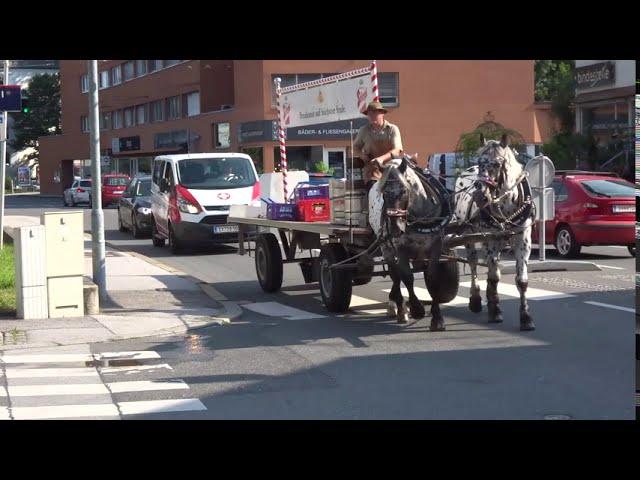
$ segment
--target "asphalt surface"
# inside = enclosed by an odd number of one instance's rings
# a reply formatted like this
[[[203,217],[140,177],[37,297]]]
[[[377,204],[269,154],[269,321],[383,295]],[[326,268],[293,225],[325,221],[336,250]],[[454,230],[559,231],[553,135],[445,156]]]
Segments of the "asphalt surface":
[[[180,412],[146,411],[140,415],[121,415],[125,418],[258,419],[310,418],[315,419],[537,419],[557,416],[578,419],[635,419],[634,400],[635,385],[634,286],[635,261],[623,247],[588,247],[580,259],[600,264],[602,271],[530,273],[530,308],[538,329],[533,332],[518,331],[518,300],[514,295],[514,275],[504,275],[498,288],[505,320],[502,324],[487,324],[486,310],[475,315],[466,308],[468,274],[461,276],[460,298],[443,309],[447,332],[429,332],[429,317],[401,327],[377,310],[385,308],[390,279],[376,278],[368,285],[355,287],[351,311],[344,315],[330,315],[322,306],[316,284],[304,285],[297,264],[286,265],[283,292],[268,295],[259,288],[251,256],[239,256],[232,244],[190,254],[172,255],[167,248],[154,248],[149,239],[138,240],[117,231],[116,209],[105,209],[106,240],[115,247],[141,253],[214,285],[221,297],[243,304],[243,316],[229,325],[193,331],[190,335],[90,345],[90,351],[157,351],[159,359],[143,361],[144,365],[165,364],[171,367],[124,373],[110,372],[114,379],[184,382],[189,388],[139,392],[111,393],[114,403],[167,399],[199,400],[204,407]],[[36,214],[43,209],[60,210],[62,200],[7,196],[7,214]],[[86,227],[90,228],[90,210],[85,211]],[[424,288],[424,281],[417,275],[416,286]],[[556,258],[551,248],[547,259]]]

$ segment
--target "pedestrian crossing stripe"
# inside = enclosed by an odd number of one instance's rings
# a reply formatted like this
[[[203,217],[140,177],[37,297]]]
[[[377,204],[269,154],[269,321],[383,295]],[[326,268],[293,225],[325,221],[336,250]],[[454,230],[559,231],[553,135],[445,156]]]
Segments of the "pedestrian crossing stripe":
[[[0,420],[21,419],[61,419],[65,418],[118,419],[130,415],[144,415],[158,413],[203,411],[208,409],[198,398],[143,400],[117,402],[114,395],[135,392],[183,391],[191,389],[183,379],[120,381],[104,381],[100,375],[129,374],[174,369],[168,364],[105,367],[89,365],[81,368],[70,364],[67,368],[56,365],[47,368],[46,364],[61,364],[93,361],[97,360],[160,359],[160,355],[154,351],[126,351],[122,352],[104,352],[92,354],[65,353],[57,354],[7,354],[0,358],[7,381],[7,387],[0,385],[0,397],[14,398],[10,407],[0,407]],[[39,384],[27,384],[30,379],[34,379]],[[65,397],[69,398],[70,402],[60,402]],[[83,396],[83,402],[73,400]],[[88,396],[92,403],[85,403]],[[41,368],[32,365],[45,364]],[[35,398],[39,404],[34,405]],[[78,383],[82,381],[91,383]]]
[[[528,287],[526,293],[526,299],[535,301],[568,298],[573,297],[576,295],[564,293]],[[520,294],[516,286],[511,284],[499,282],[497,287],[498,291],[498,295],[502,295],[519,298]],[[480,280],[476,283],[481,289],[481,291],[486,291],[487,285],[486,280]],[[461,282],[460,285],[467,288],[471,288],[471,281],[467,282]]]

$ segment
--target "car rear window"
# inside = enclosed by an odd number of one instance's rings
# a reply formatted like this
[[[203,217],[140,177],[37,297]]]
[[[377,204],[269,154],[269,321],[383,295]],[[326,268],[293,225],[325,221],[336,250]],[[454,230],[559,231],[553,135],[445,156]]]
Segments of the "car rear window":
[[[104,184],[108,186],[127,186],[129,182],[129,179],[125,177],[107,177],[105,180]]]
[[[138,182],[136,196],[150,196],[151,194],[151,180],[146,180]]]
[[[584,180],[580,182],[586,191],[597,196],[604,196],[613,198],[628,197],[633,197],[635,188],[633,184],[624,180],[616,179],[595,179],[593,180]]]
[[[81,181],[80,184],[81,187],[91,187],[92,183],[91,181]]]
[[[252,166],[249,159],[240,157],[219,157],[217,158],[205,158],[187,159],[178,161],[178,170],[179,184],[187,188],[200,189],[228,189],[248,187],[254,185],[256,181]]]

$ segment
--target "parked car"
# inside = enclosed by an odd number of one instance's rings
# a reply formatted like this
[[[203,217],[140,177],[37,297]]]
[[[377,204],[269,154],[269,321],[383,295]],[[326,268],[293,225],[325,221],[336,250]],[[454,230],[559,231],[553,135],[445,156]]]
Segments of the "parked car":
[[[64,206],[69,206],[73,207],[79,204],[84,203],[91,204],[91,187],[92,183],[91,179],[85,178],[87,179],[78,179],[73,182],[70,188],[63,191],[63,198]]]
[[[119,203],[119,200],[131,180],[129,176],[122,174],[107,174],[102,177],[102,201],[103,207],[106,207],[113,203]]]
[[[237,153],[203,153],[159,156],[154,159],[151,191],[152,227],[152,237],[154,246],[163,246],[167,239],[173,254],[184,247],[237,241],[238,225],[227,224],[230,205],[260,205],[260,185],[254,164],[248,155]]]
[[[130,230],[135,239],[151,233],[152,218],[151,211],[151,176],[140,176],[132,179],[119,200],[118,211],[118,220],[119,230],[122,232]]]
[[[579,254],[582,246],[603,245],[618,245],[627,246],[630,254],[635,257],[635,245],[636,239],[634,230],[636,205],[634,198],[634,185],[612,173],[573,171],[557,171],[551,186],[555,193],[555,219],[546,222],[546,243],[555,245],[557,253],[562,257],[574,257]],[[539,236],[536,223],[531,234],[534,242],[538,241]]]

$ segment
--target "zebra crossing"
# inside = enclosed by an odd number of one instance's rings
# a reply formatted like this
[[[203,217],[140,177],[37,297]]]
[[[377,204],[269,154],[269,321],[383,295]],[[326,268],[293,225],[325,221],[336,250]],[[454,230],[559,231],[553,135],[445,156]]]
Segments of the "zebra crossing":
[[[179,412],[201,412],[208,409],[200,400],[189,395],[190,387],[184,380],[172,378],[173,368],[167,363],[163,363],[160,354],[154,351],[107,352],[97,353],[13,353],[9,351],[0,356],[0,420],[93,419],[125,419],[137,415],[165,414]]]

